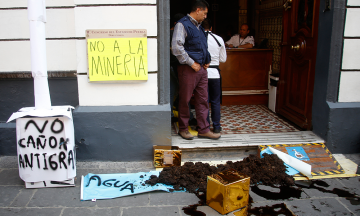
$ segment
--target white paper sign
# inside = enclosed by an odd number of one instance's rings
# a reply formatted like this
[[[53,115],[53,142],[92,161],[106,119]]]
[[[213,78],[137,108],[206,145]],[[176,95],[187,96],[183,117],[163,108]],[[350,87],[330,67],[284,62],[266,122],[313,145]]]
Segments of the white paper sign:
[[[58,181],[67,180],[76,176],[76,163],[74,139],[74,128],[72,118],[60,116],[61,117],[48,117],[42,118],[38,117],[24,118],[19,118],[16,120],[18,164],[20,178],[26,182],[36,182],[49,180]]]

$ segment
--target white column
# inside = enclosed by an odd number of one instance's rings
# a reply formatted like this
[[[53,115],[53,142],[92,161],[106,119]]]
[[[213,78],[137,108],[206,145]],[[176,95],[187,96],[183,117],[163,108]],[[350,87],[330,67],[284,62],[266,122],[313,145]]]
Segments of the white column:
[[[32,75],[34,79],[34,87],[35,105],[35,109],[51,109],[51,102],[48,83],[47,69],[46,52],[46,38],[45,34],[46,12],[45,0],[28,0],[28,17],[30,25],[30,35],[31,57],[31,65]]]

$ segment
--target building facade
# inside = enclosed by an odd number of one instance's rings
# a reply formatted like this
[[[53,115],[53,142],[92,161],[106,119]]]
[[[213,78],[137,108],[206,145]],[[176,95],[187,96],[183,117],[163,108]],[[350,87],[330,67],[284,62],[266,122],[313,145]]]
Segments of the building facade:
[[[78,159],[89,160],[134,161],[149,160],[152,156],[152,145],[171,145],[169,91],[169,9],[169,1],[145,0],[106,0],[102,1],[86,0],[46,0],[46,9],[47,19],[46,30],[47,52],[47,63],[50,93],[52,105],[71,105],[77,108],[73,112]],[[34,106],[34,91],[30,60],[29,22],[27,18],[27,0],[17,0],[0,3],[1,17],[0,26],[5,30],[0,33],[1,67],[0,65],[1,117],[0,135],[1,139],[0,155],[16,155],[16,146],[15,123],[5,123],[11,114],[23,107]],[[148,59],[148,80],[144,82],[122,83],[89,83],[87,75],[87,63],[85,29],[147,29]]]
[[[321,1],[320,6],[318,36],[318,42],[315,81],[313,97],[313,132],[325,139],[328,147],[331,152],[338,153],[351,153],[360,152],[360,97],[358,93],[360,89],[360,64],[359,59],[360,49],[360,30],[356,26],[360,16],[360,0],[349,0],[347,1]],[[326,2],[331,2],[330,7],[330,11],[326,9]]]
[[[152,145],[171,145],[170,115],[169,98],[170,14],[169,1],[165,0],[46,0],[47,25],[46,23],[47,62],[51,100],[53,105],[71,105],[77,108],[74,111],[75,142],[77,146],[77,159],[84,160],[135,161],[152,160]],[[315,84],[313,94],[312,123],[312,131],[324,139],[331,153],[347,153],[360,152],[360,94],[356,93],[360,90],[360,50],[360,31],[356,24],[360,17],[360,0],[334,0],[320,2],[317,55],[316,61]],[[23,107],[34,106],[33,80],[31,75],[29,29],[26,0],[13,0],[0,3],[1,18],[0,47],[0,155],[16,155],[16,128],[14,122],[5,123],[12,113]],[[87,71],[86,37],[84,32],[88,29],[147,29],[148,59],[148,81],[128,83],[88,83]],[[331,9],[326,10],[328,1]]]

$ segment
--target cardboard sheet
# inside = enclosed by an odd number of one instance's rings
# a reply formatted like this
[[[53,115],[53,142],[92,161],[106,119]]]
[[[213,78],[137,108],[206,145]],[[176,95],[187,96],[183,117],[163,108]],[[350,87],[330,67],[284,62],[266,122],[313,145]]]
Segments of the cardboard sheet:
[[[22,108],[17,112],[13,113],[8,120],[7,123],[12,121],[18,118],[21,118],[27,116],[38,117],[42,117],[61,116],[65,116],[69,118],[70,119],[72,119],[72,115],[71,110],[75,108],[74,107],[67,105],[63,106],[52,106],[51,109],[35,109],[35,107],[28,107]]]
[[[26,182],[53,181],[62,181],[71,179],[76,176],[76,163],[73,120],[66,117],[50,117],[46,118],[20,118],[16,120],[17,151],[19,172],[20,178]]]
[[[76,162],[75,149],[74,128],[72,116],[72,106],[56,106],[49,110],[45,109],[35,109],[35,107],[28,107],[20,109],[19,112],[13,113],[8,122],[16,119],[17,152],[19,172],[20,178],[26,182],[61,181],[67,181],[76,177]]]

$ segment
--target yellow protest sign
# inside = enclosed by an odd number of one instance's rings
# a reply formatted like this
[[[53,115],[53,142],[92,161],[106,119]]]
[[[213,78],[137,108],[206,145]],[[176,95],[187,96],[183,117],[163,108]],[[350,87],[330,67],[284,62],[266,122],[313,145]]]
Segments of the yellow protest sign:
[[[148,80],[147,44],[146,29],[144,34],[142,30],[140,34],[136,30],[87,30],[87,43],[88,65],[88,71],[89,81],[109,81],[132,80]],[[100,38],[94,35],[99,32],[108,34],[109,38]],[[90,35],[91,31],[95,34]]]

